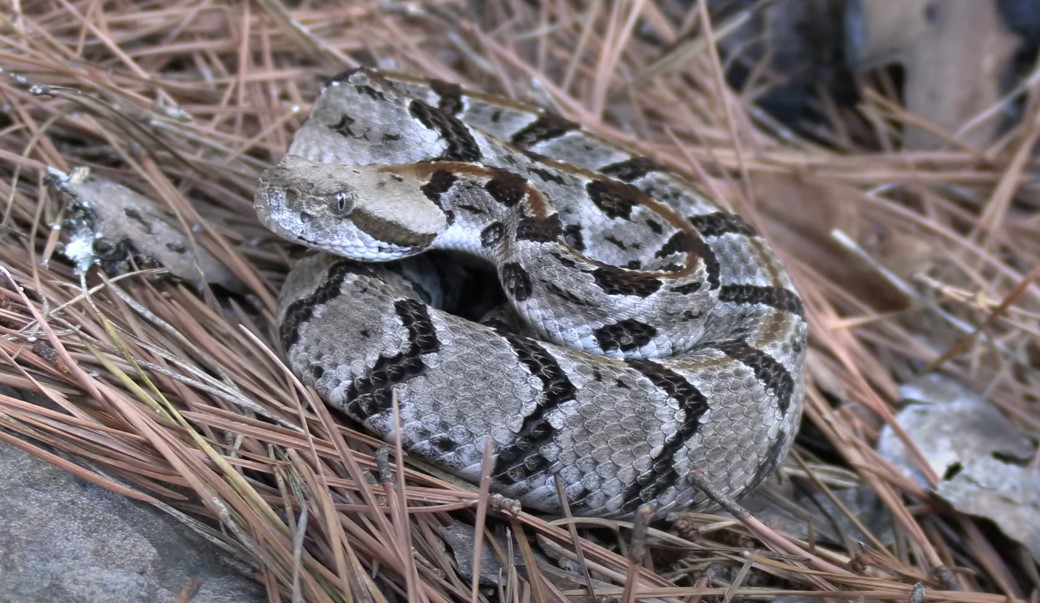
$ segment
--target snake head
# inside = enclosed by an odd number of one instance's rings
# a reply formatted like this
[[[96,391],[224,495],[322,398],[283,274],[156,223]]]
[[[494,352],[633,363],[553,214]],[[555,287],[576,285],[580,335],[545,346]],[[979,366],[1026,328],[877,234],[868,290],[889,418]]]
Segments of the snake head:
[[[279,165],[263,172],[254,199],[256,212],[262,223],[277,234],[300,243],[360,261],[386,261],[411,256],[426,250],[448,226],[446,214],[422,194],[420,182],[413,178],[403,177],[384,166],[356,166],[317,162],[294,155],[287,155]]]

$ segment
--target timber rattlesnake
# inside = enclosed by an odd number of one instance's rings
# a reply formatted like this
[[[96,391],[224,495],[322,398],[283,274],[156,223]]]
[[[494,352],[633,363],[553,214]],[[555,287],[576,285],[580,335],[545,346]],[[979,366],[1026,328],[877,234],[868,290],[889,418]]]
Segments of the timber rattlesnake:
[[[572,512],[587,515],[623,515],[650,501],[660,513],[711,504],[685,477],[698,468],[709,487],[735,497],[757,484],[779,464],[793,440],[802,409],[806,322],[790,277],[761,237],[725,206],[704,197],[683,180],[552,113],[441,82],[361,69],[335,77],[324,89],[281,164],[262,175],[255,210],[266,227],[291,240],[352,259],[320,254],[302,260],[290,275],[280,296],[280,341],[293,370],[324,399],[388,440],[392,434],[391,390],[398,392],[403,448],[472,481],[478,480],[486,436],[493,438],[492,488],[540,510],[559,511],[555,479],[561,480]],[[493,263],[511,308],[481,325],[437,309],[453,295],[440,289],[438,278],[454,269],[455,256],[442,257],[439,266],[415,255],[429,248],[457,250]]]

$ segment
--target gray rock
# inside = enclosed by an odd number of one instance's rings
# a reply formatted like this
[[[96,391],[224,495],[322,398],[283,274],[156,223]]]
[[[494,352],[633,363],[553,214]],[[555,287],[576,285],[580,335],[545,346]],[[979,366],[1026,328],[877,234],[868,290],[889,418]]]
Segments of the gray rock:
[[[83,481],[15,447],[0,442],[0,554],[0,602],[13,603],[46,601],[55,603],[154,602],[173,601],[195,581],[202,582],[191,603],[235,603],[267,600],[261,586],[222,562],[213,546],[166,514]]]

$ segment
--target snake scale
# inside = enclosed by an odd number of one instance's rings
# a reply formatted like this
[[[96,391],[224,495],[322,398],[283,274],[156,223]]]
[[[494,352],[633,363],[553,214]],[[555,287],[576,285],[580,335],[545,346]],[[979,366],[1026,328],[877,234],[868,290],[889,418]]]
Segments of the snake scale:
[[[536,510],[560,512],[559,485],[575,515],[625,516],[647,502],[659,512],[709,508],[712,502],[687,479],[694,469],[711,489],[735,497],[756,486],[781,462],[792,442],[801,416],[807,329],[802,304],[788,274],[762,237],[733,212],[651,161],[588,132],[557,114],[444,82],[358,68],[328,81],[281,163],[263,174],[254,201],[260,221],[280,236],[323,251],[300,260],[285,282],[279,301],[279,341],[293,371],[326,401],[390,442],[400,436],[404,449],[472,482],[479,480],[486,438],[492,439],[491,488]],[[450,284],[474,262],[492,266],[507,302],[480,320],[456,315],[454,308],[475,296]],[[398,397],[400,430],[396,433],[391,393]]]

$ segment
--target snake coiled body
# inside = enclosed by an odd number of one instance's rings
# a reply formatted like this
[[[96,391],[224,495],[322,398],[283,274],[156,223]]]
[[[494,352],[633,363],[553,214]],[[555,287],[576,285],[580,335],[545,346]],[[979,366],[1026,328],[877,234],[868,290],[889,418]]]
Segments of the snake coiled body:
[[[280,165],[263,174],[255,205],[262,222],[283,237],[328,252],[301,260],[286,280],[279,303],[280,342],[292,369],[327,402],[389,440],[399,436],[406,450],[473,482],[479,478],[486,438],[492,438],[492,488],[540,511],[559,511],[558,485],[575,515],[624,515],[649,502],[660,512],[709,506],[708,498],[687,479],[695,469],[710,488],[734,498],[761,482],[782,461],[795,435],[802,408],[806,326],[801,303],[788,274],[763,239],[724,205],[701,194],[690,183],[553,113],[439,82],[359,69],[334,78],[323,91]],[[467,262],[462,255],[492,266],[509,303],[479,322],[449,312],[460,296],[447,285]],[[395,432],[391,393],[398,397],[400,430]],[[451,251],[428,260],[430,249]]]

